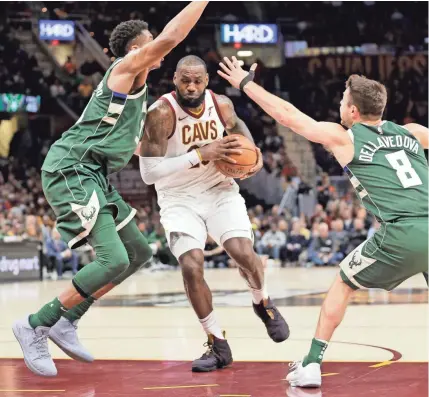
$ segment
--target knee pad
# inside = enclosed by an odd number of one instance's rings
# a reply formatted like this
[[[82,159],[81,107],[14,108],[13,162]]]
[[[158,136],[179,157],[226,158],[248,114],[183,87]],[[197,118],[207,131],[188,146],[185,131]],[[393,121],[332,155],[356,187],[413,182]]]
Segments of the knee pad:
[[[143,237],[139,238],[131,242],[125,242],[124,244],[127,251],[130,264],[126,270],[120,274],[112,281],[116,286],[132,275],[141,269],[152,257],[152,251],[146,241]]]
[[[123,244],[120,248],[116,246],[112,247],[102,262],[101,258],[97,258],[105,269],[107,269],[108,277],[112,280],[119,275],[124,272],[129,268],[130,264],[130,260],[127,252]]]
[[[128,257],[127,251],[122,243],[112,245],[107,244],[102,247],[98,247],[97,252],[96,260],[87,265],[77,273],[73,280],[73,284],[79,293],[85,298],[87,298],[109,283],[128,268],[130,263]]]

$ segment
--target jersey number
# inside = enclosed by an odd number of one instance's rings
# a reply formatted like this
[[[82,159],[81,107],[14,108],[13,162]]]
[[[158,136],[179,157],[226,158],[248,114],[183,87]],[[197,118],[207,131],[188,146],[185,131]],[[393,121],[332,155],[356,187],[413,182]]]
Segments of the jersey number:
[[[410,161],[404,150],[401,150],[396,152],[385,155],[386,159],[396,172],[396,174],[404,188],[407,188],[420,185],[422,184],[422,181],[415,170],[412,166]]]
[[[202,165],[204,166],[206,165],[210,162],[208,161],[202,161],[202,162],[195,165],[190,168],[190,169],[199,168],[201,164]],[[197,145],[193,145],[193,146],[189,148],[188,152],[190,152],[195,149],[197,149],[200,147]]]

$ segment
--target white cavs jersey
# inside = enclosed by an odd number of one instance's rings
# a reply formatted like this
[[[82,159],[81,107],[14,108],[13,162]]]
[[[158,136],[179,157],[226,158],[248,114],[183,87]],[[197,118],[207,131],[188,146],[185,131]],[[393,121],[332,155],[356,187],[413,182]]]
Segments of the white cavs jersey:
[[[173,131],[168,140],[168,144],[165,158],[177,157],[197,148],[218,140],[222,139],[224,132],[224,124],[214,95],[212,91],[206,90],[204,103],[200,115],[195,115],[180,106],[176,98],[176,93],[174,92],[164,95],[159,99],[167,102],[172,109],[175,115],[175,124]],[[161,192],[174,195],[196,195],[204,192],[223,181],[231,179],[220,173],[212,162],[202,162],[197,165],[184,171],[176,173],[160,179],[155,183],[155,187],[158,193]]]

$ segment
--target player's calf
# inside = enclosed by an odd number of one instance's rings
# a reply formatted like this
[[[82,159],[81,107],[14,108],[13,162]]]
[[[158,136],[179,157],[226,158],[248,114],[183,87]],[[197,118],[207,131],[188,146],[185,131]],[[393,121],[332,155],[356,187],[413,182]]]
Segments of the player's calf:
[[[271,339],[277,343],[285,341],[289,336],[290,332],[289,327],[285,320],[279,311],[269,297],[265,285],[264,270],[262,262],[259,256],[254,252],[252,241],[247,238],[241,238],[237,237],[228,239],[224,243],[224,247],[229,254],[236,262],[239,267],[239,272],[246,281],[252,294],[253,306],[254,312],[263,322]]]

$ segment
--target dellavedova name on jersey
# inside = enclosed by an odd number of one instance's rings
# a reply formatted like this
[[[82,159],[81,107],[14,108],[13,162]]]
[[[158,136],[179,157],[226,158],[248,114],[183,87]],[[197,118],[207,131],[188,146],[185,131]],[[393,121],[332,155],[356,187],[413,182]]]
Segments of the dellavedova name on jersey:
[[[377,137],[376,142],[371,141],[367,141],[363,146],[360,151],[359,160],[367,162],[372,162],[375,154],[379,149],[384,148],[397,148],[408,149],[414,153],[418,154],[418,150],[419,146],[417,142],[413,139],[407,136],[395,135],[397,136],[385,136]]]

